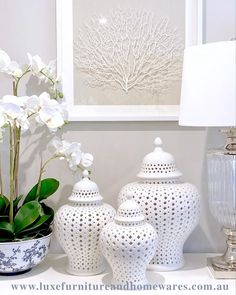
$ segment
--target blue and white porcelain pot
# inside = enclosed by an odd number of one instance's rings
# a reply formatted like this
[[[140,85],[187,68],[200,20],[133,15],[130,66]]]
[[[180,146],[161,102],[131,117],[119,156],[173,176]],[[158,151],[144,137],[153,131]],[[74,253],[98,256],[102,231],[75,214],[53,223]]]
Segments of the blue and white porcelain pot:
[[[27,240],[16,242],[0,242],[0,275],[11,275],[20,274],[30,270],[44,260],[48,252],[50,244],[50,240],[52,233],[48,235],[40,238]]]

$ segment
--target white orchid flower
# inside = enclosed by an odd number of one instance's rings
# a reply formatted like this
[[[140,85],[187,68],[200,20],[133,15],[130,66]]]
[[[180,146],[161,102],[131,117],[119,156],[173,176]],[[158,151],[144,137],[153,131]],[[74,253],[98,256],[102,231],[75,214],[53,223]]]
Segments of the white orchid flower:
[[[54,137],[49,144],[49,149],[55,156],[60,158],[61,159],[66,159],[68,165],[71,170],[76,171],[82,166],[85,168],[90,167],[93,161],[93,157],[91,154],[87,153],[83,153],[81,150],[81,144],[76,142],[69,142],[64,140],[60,140],[58,137]]]
[[[62,155],[66,157],[69,157],[72,153],[76,152],[81,149],[81,144],[76,142],[73,142],[71,143],[67,141],[61,139],[57,137],[54,137],[49,144],[49,148],[51,152],[57,155]]]
[[[3,128],[7,123],[7,118],[4,107],[0,104],[0,128]]]
[[[33,56],[29,53],[27,53],[28,58],[30,67],[32,71],[32,73],[36,75],[40,73],[40,71],[42,71],[45,67],[45,65],[42,60],[40,56],[36,55]]]
[[[34,95],[30,97],[29,97],[25,103],[25,106],[27,110],[29,116],[30,115],[36,113],[40,110],[41,106],[40,102],[40,98],[38,96]]]
[[[0,129],[6,125],[7,123],[6,117],[4,113],[0,112]]]
[[[17,119],[16,118],[22,114],[22,110],[21,110],[20,106],[17,105],[13,103],[4,103],[3,107],[6,115],[7,115],[7,119],[10,124],[13,124],[13,120]]]
[[[76,152],[81,150],[81,144],[76,142],[68,143],[70,142],[63,141],[65,142],[64,145],[66,144],[65,155],[68,156],[72,155],[74,153],[78,153]]]
[[[93,159],[94,161],[93,155],[89,153],[82,153],[81,163],[83,167],[87,168],[91,166],[93,163]]]
[[[74,171],[78,170],[78,167],[81,161],[82,155],[82,154],[81,150],[77,150],[77,151],[70,154],[71,155],[67,157],[67,161],[70,169]]]
[[[41,80],[45,82],[45,83],[49,82],[49,80],[53,81],[54,83],[58,82],[56,76],[56,61],[54,60],[52,61],[50,61],[49,64],[44,67],[42,71],[43,75],[42,73],[39,77],[40,81]]]
[[[23,71],[17,62],[11,60],[7,53],[4,51],[0,49],[0,72],[2,72],[15,77],[18,78],[22,76],[23,72]]]
[[[63,117],[61,113],[56,109],[51,108],[47,107],[42,107],[38,113],[38,115],[36,118],[36,122],[37,122],[41,125],[46,125],[49,129],[52,133],[53,132],[57,131],[57,129],[63,126],[65,122]]]
[[[49,143],[48,147],[50,152],[55,153],[62,147],[62,142],[64,141],[60,140],[56,135]]]
[[[2,124],[7,123],[11,125],[15,123],[18,128],[21,127],[23,132],[24,132],[29,129],[29,124],[27,111],[25,109],[25,105],[27,101],[30,98],[27,96],[18,97],[11,95],[5,95],[2,100],[1,103],[0,114],[0,118],[2,118]]]
[[[58,105],[58,103],[55,99],[51,99],[50,95],[48,94],[50,93],[44,92],[39,95],[40,103],[41,106],[53,107],[57,105]]]
[[[55,132],[59,128],[63,126],[67,117],[66,105],[58,103],[58,101],[51,99],[48,93],[44,92],[39,96],[40,104],[40,108],[36,117],[36,122],[37,122],[41,125],[46,125],[49,129],[51,132]]]
[[[63,126],[67,117],[66,104],[60,104],[57,100],[51,99],[48,93],[44,92],[38,98],[36,95],[30,96],[32,97],[24,96],[19,97],[12,95],[5,95],[1,101],[2,103],[3,112],[5,112],[8,122],[13,125],[15,119],[18,127],[19,126],[24,130],[29,130],[29,122],[28,117],[34,114],[36,122],[40,125],[46,125],[51,132],[56,132],[58,128]]]
[[[14,104],[20,107],[24,107],[26,105],[27,101],[30,98],[27,96],[22,96],[20,97],[12,95],[5,95],[2,100],[3,103],[9,103]]]
[[[21,128],[22,133],[26,132],[30,127],[30,123],[28,119],[28,114],[25,112],[23,112],[17,116],[16,121],[16,125],[19,129],[20,126]]]
[[[11,62],[10,58],[6,52],[1,49],[0,50],[0,72],[6,72]]]
[[[7,70],[6,70],[8,74],[13,76],[17,78],[19,78],[23,75],[23,71],[20,67],[18,63],[14,61],[11,61],[9,65],[8,66]]]

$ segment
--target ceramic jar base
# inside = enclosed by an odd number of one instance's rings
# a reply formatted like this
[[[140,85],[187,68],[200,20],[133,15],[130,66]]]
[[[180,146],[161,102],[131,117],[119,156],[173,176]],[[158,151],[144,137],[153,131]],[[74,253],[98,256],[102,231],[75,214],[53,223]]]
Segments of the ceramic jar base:
[[[174,271],[180,269],[184,266],[184,261],[178,264],[170,265],[163,265],[149,264],[147,268],[148,270],[162,272]]]
[[[77,276],[92,276],[97,275],[104,272],[105,271],[105,267],[97,269],[91,270],[84,272],[86,271],[81,271],[73,269],[69,266],[67,266],[66,271],[70,274]]]
[[[147,280],[146,279],[136,282],[131,281],[133,280],[127,280],[127,282],[120,281],[115,279],[112,279],[111,282],[112,285],[119,285],[125,287],[123,286],[127,286],[127,289],[130,290],[134,289],[134,286],[140,285],[144,285],[149,284]]]

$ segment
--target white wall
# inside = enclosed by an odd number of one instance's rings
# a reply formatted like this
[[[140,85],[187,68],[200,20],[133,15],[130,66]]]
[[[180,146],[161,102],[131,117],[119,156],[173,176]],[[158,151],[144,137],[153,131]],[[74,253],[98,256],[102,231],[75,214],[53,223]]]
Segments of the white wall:
[[[102,123],[82,122],[73,122],[64,127],[64,138],[81,142],[85,151],[89,151],[94,154],[95,158],[94,166],[92,170],[93,179],[99,184],[100,190],[105,200],[115,206],[118,192],[123,185],[135,179],[144,155],[153,149],[153,141],[156,136],[160,136],[163,140],[165,149],[175,155],[178,167],[184,174],[184,179],[195,184],[202,193],[202,205],[201,220],[199,225],[188,240],[185,246],[186,252],[199,252],[222,251],[224,243],[218,224],[214,221],[209,211],[207,201],[207,188],[205,152],[208,147],[218,145],[222,140],[215,129],[208,132],[202,128],[187,128],[179,127],[177,122],[106,122]],[[25,61],[27,52],[40,55],[46,61],[56,58],[55,11],[55,5],[54,0],[23,0],[19,1],[13,0],[0,0],[0,47],[7,51],[14,60]],[[43,151],[43,155],[46,159],[47,154],[46,145],[49,139],[45,136],[44,131],[40,130],[32,136],[24,138],[22,146],[22,167],[20,173],[22,192],[26,192],[36,181],[40,157],[39,149]],[[63,162],[53,162],[45,175],[60,179],[61,185],[59,191],[50,202],[56,209],[65,202],[71,191],[75,179]],[[42,91],[33,78],[25,85],[28,94]],[[0,96],[12,90],[8,80],[0,78]],[[235,5],[233,0],[222,1],[208,0],[206,9],[212,13],[213,5],[231,2],[231,6]],[[211,20],[207,19],[207,27],[211,26],[211,32],[215,30],[214,25],[215,19],[212,15]],[[6,167],[7,147],[5,143],[2,148],[5,169]],[[61,251],[54,239],[52,251]],[[226,14],[224,20],[228,20]]]

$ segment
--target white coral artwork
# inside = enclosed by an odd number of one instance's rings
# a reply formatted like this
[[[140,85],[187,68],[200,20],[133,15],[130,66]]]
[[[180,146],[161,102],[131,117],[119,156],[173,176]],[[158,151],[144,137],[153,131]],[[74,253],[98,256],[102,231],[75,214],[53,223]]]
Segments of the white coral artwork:
[[[117,89],[121,89],[127,93],[132,89],[140,91],[145,90],[154,93],[160,93],[168,89],[172,82],[180,79],[183,47],[181,38],[178,33],[177,29],[170,25],[168,18],[163,18],[157,22],[153,13],[145,10],[127,10],[117,9],[111,11],[104,17],[94,16],[80,27],[74,41],[74,60],[75,66],[81,73],[86,74],[86,81],[90,87],[108,87]]]

